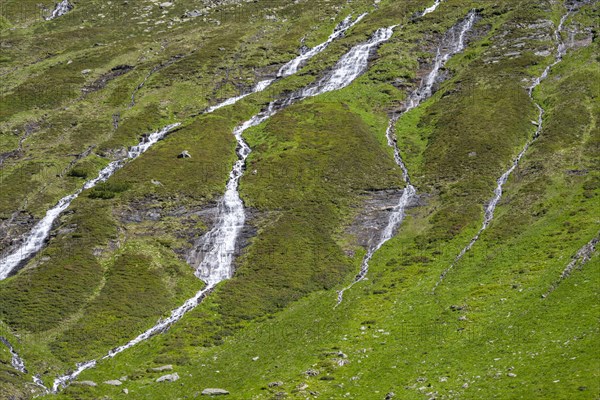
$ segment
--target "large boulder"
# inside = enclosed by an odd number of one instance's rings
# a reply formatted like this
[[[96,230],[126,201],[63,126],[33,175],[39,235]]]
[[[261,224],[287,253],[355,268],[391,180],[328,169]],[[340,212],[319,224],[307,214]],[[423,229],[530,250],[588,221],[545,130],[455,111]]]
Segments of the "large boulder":
[[[206,388],[208,389],[204,389],[201,394],[204,395],[212,396],[219,395],[229,395],[229,393],[227,390],[216,388]]]
[[[170,374],[162,376],[156,379],[156,382],[173,382],[178,380],[179,379],[179,375],[176,373],[172,374]]]

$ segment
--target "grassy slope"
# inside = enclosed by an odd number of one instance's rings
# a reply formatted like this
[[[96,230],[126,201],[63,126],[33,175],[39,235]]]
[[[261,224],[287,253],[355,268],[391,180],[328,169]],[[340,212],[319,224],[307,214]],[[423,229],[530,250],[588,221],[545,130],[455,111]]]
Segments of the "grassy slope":
[[[530,55],[490,65],[482,63],[503,27],[548,15],[525,2],[516,12],[503,14],[514,6],[485,6],[480,28],[487,24],[499,28],[450,63],[456,74],[433,99],[399,121],[398,135],[414,181],[428,204],[413,210],[401,230],[373,259],[369,279],[347,292],[343,305],[333,311],[336,283],[351,277],[360,260],[342,253],[343,230],[362,191],[400,186],[399,176],[384,142],[385,110],[395,105],[403,94],[384,82],[395,76],[412,79],[416,63],[396,63],[399,54],[416,57],[415,39],[438,29],[442,32],[464,15],[471,5],[455,1],[444,11],[406,28],[383,48],[371,72],[345,90],[295,105],[247,134],[253,154],[241,186],[244,202],[258,214],[258,235],[240,260],[236,277],[220,286],[215,294],[168,332],[85,373],[81,378],[101,381],[127,375],[132,398],[174,398],[195,393],[205,387],[224,387],[232,391],[232,398],[277,398],[277,392],[287,392],[291,397],[305,398],[308,393],[294,390],[302,381],[327,398],[383,398],[389,390],[404,398],[421,398],[430,391],[446,397],[553,398],[589,398],[600,390],[596,373],[598,256],[564,283],[547,299],[540,298],[580,246],[597,234],[597,99],[592,76],[598,72],[597,44],[571,53],[534,94],[547,110],[544,132],[509,183],[493,224],[463,261],[449,274],[435,297],[429,293],[438,276],[479,226],[483,204],[490,198],[495,180],[532,133],[535,108],[519,85],[521,78],[537,74],[549,60]],[[98,263],[91,260],[92,245],[86,244],[81,254],[59,249],[66,243],[56,240],[56,251],[81,261],[83,277],[60,282],[91,297],[85,317],[53,331],[52,345],[32,336],[25,357],[38,365],[52,348],[64,359],[91,354],[114,343],[107,336],[129,338],[138,326],[95,332],[96,328],[120,315],[109,293],[121,292],[124,302],[143,286],[153,291],[161,278],[171,297],[147,319],[148,308],[124,314],[132,321],[151,321],[193,290],[188,270],[168,250],[185,245],[168,221],[161,221],[160,238],[147,238],[152,229],[142,223],[116,229],[119,212],[98,213],[98,205],[124,207],[149,198],[165,210],[183,203],[193,209],[215,198],[229,169],[222,156],[234,157],[228,130],[253,112],[266,96],[257,96],[237,107],[200,119],[162,143],[110,180],[128,188],[111,200],[79,199],[68,219],[76,219],[78,231],[90,225],[95,236],[83,235],[93,246],[126,237],[125,246]],[[43,268],[25,270],[2,289],[3,303],[17,297],[19,306],[6,308],[5,317],[12,326],[43,331],[51,327],[52,314],[77,312],[68,288],[41,296],[64,301],[55,306],[37,308],[18,290],[26,276],[30,285],[44,287],[53,273],[65,274],[59,261]],[[155,384],[146,367],[173,362],[182,380],[175,384]],[[315,72],[332,63],[347,45],[361,39],[360,30],[311,63],[306,71]],[[89,398],[120,393],[121,389],[102,385],[95,389],[71,387],[60,398]],[[389,8],[365,21],[365,30],[405,17],[405,10]],[[202,172],[204,155],[217,172],[198,184],[175,178]],[[171,155],[186,147],[195,155],[190,163],[173,163]],[[182,290],[176,291],[163,280],[168,271],[179,271]],[[288,79],[275,90],[296,86],[308,77]],[[348,365],[337,366],[338,350],[348,355]],[[165,265],[159,271],[148,266],[143,256]],[[128,273],[144,274],[123,288]],[[302,375],[309,367],[321,371],[317,378]],[[590,24],[591,6],[577,20]],[[283,380],[284,387],[266,388],[269,382]],[[84,276],[89,276],[91,287],[80,285]],[[162,181],[164,188],[147,183],[151,179]],[[152,168],[159,163],[168,163],[171,168]],[[587,168],[582,176],[567,172]],[[103,222],[89,222],[92,212]],[[85,330],[100,334],[81,338]],[[28,324],[22,310],[32,313]],[[47,325],[39,317],[48,314]]]

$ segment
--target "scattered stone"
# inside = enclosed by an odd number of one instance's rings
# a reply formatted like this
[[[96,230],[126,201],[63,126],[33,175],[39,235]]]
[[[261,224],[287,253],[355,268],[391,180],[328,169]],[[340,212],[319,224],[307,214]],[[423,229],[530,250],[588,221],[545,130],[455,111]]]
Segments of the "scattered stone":
[[[317,376],[319,375],[319,371],[313,369],[309,369],[304,373],[308,376],[312,376],[311,377]]]
[[[539,126],[539,123],[537,121],[533,121],[532,119],[531,124],[535,126]]]
[[[201,394],[204,395],[212,396],[219,395],[229,395],[229,393],[227,390],[216,388],[206,388],[208,389],[204,389]]]
[[[461,316],[457,319],[460,321],[467,321],[467,317],[465,316]]]
[[[156,379],[156,382],[173,382],[178,380],[179,379],[179,375],[176,373],[172,374],[170,374],[162,376]]]
[[[189,17],[192,18],[202,16],[202,12],[196,9],[191,11],[186,11],[184,15],[185,17]]]
[[[126,376],[122,376],[119,380],[123,382],[128,380],[128,377]]]
[[[296,386],[296,390],[300,391],[304,391],[305,390],[309,387],[308,384],[304,383],[302,383]]]
[[[469,385],[468,383],[464,383],[462,386],[463,389],[466,389],[470,386]]]
[[[174,4],[171,2],[164,2],[159,5],[160,9],[170,7]]]
[[[385,400],[390,400],[395,397],[395,393],[394,392],[390,392],[386,394]]]
[[[511,372],[510,372],[506,375],[509,377],[516,377],[517,375]]]
[[[427,381],[427,378],[423,377],[420,377],[415,380],[418,382],[423,382]]]
[[[163,186],[163,184],[159,181],[153,179],[152,178],[151,183],[157,186]]]
[[[185,150],[181,152],[177,157],[178,158],[191,158],[191,156],[187,150]]]
[[[127,388],[126,388],[121,391],[125,394],[128,394],[129,392]]]
[[[544,51],[536,51],[534,54],[537,56],[546,57],[550,55],[551,55],[551,51],[547,50],[542,50]]]
[[[89,69],[85,69],[80,72],[85,75],[91,73],[91,70]]]
[[[279,381],[275,381],[277,382],[270,382],[268,385],[268,387],[272,388],[274,387],[278,387],[283,385],[283,382]]]
[[[104,384],[115,386],[119,386],[123,384],[122,383],[120,380],[107,380],[109,381],[105,381]]]
[[[257,356],[255,357],[254,358],[253,356],[252,361],[256,361],[260,358]]]
[[[96,383],[92,381],[87,380],[85,381],[76,381],[72,382],[72,385],[86,386],[95,387],[98,385]]]
[[[169,371],[173,370],[173,366],[171,365],[163,365],[165,366],[150,368],[149,367],[148,372],[158,372]],[[154,181],[153,182],[154,184]],[[159,183],[160,185],[160,182]]]

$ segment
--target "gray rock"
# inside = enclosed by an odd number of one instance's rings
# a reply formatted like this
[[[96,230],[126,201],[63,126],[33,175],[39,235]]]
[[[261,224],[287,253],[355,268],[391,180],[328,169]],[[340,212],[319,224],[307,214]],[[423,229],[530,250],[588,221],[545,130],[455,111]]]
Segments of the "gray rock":
[[[87,380],[88,381],[75,381],[70,384],[74,385],[85,386],[96,387],[97,385],[95,382]]]
[[[80,72],[85,75],[91,73],[91,70],[89,69],[85,69]]]
[[[317,376],[319,375],[319,371],[313,369],[309,369],[304,373],[308,376]]]
[[[172,374],[170,374],[162,376],[156,379],[156,382],[173,382],[178,380],[179,379],[179,375],[176,373]]]
[[[283,385],[283,382],[279,381],[275,381],[277,382],[270,382],[268,385],[268,387],[272,388],[273,387],[278,387]]]
[[[219,395],[229,395],[229,393],[227,390],[216,388],[206,388],[208,389],[204,389],[201,394],[204,395],[212,396]]]
[[[173,366],[171,365],[165,365],[160,367],[150,368],[149,367],[148,372],[158,372],[169,371],[173,370]]]
[[[128,394],[129,392],[127,388],[126,388],[121,391],[125,394]]]
[[[191,158],[191,156],[187,150],[185,150],[181,152],[177,157],[178,158]]]
[[[186,17],[190,17],[192,18],[202,16],[202,12],[196,9],[191,11],[186,11],[185,15]]]
[[[123,384],[122,383],[120,380],[107,380],[109,381],[105,381],[104,384],[115,386],[119,386]]]

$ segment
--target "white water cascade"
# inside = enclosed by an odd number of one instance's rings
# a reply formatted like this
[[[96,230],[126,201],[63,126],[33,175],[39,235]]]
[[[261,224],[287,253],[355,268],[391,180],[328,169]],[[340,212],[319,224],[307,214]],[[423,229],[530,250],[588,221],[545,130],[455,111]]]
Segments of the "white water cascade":
[[[51,20],[59,17],[64,15],[74,8],[73,7],[68,0],[62,0],[61,2],[57,3],[55,8],[50,16],[45,19],[47,20]]]
[[[6,338],[2,337],[0,337],[0,342],[1,342],[8,348],[11,355],[11,364],[13,368],[22,373],[26,374],[27,372],[25,365],[23,361],[19,355],[17,354],[15,350],[11,344]]]
[[[497,186],[494,190],[494,195],[486,207],[484,214],[484,219],[482,225],[477,233],[455,258],[451,265],[442,272],[432,291],[433,294],[450,270],[454,267],[473,246],[477,241],[482,233],[486,230],[493,218],[496,207],[502,197],[503,191],[503,187],[512,173],[518,165],[521,159],[525,154],[529,148],[537,139],[542,131],[544,110],[538,102],[534,99],[533,94],[534,89],[547,77],[552,67],[553,67],[561,61],[566,52],[566,47],[562,41],[561,36],[561,32],[565,22],[572,10],[568,9],[566,13],[562,16],[558,25],[554,32],[554,36],[557,43],[557,48],[554,62],[546,67],[541,75],[533,80],[533,82],[527,89],[528,94],[538,111],[538,116],[536,124],[537,128],[532,137],[513,161],[509,169],[504,172],[496,182]]]
[[[214,227],[204,235],[196,251],[196,255],[201,254],[202,261],[196,268],[196,275],[208,285],[172,312],[168,318],[159,320],[157,324],[127,343],[111,350],[100,359],[110,358],[167,329],[199,304],[218,283],[233,276],[233,264],[234,252],[239,234],[245,222],[245,210],[238,191],[239,180],[243,175],[246,159],[252,151],[241,135],[248,129],[265,121],[279,111],[295,102],[311,96],[315,96],[330,91],[344,88],[365,71],[368,65],[368,57],[372,50],[391,37],[393,33],[393,27],[378,29],[367,42],[355,46],[339,60],[331,73],[297,93],[293,94],[282,102],[271,102],[264,111],[257,114],[236,128],[233,132],[238,143],[238,159],[231,170],[225,193],[218,205],[217,221]],[[55,393],[86,370],[95,366],[98,360],[90,360],[78,364],[74,371],[56,378],[51,392]],[[347,79],[340,79],[343,75]]]
[[[343,20],[334,30],[334,31],[326,41],[312,48],[306,52],[287,63],[278,71],[277,77],[286,77],[294,74],[310,59],[327,48],[334,40],[344,35],[346,31],[363,19],[368,14],[364,13],[360,15],[353,21],[350,15]]]
[[[454,33],[454,29],[459,29],[459,34],[449,44],[446,50],[442,50],[442,46],[438,47],[433,69],[421,83],[417,89],[409,96],[406,107],[402,114],[391,118],[386,132],[387,144],[393,148],[395,162],[401,169],[406,186],[397,204],[389,214],[387,225],[382,232],[378,241],[367,252],[362,261],[360,271],[350,285],[338,291],[336,307],[342,302],[344,292],[357,283],[365,279],[369,269],[369,263],[375,253],[389,240],[393,237],[404,218],[406,209],[416,194],[416,190],[410,181],[408,170],[402,159],[394,133],[396,123],[401,115],[419,106],[422,101],[430,97],[433,92],[433,86],[439,77],[440,70],[453,55],[463,50],[465,46],[464,42],[466,34],[472,27],[475,21],[476,13],[471,11],[465,20],[451,29],[449,33]]]
[[[351,15],[348,16],[335,27],[333,32],[326,41],[319,44],[308,51],[286,63],[280,68],[277,74],[277,79],[286,77],[294,74],[310,59],[323,51],[335,40],[343,36],[345,32],[364,18],[368,14],[362,13],[353,22]],[[212,112],[223,107],[234,104],[240,100],[252,94],[260,92],[264,90],[276,80],[274,78],[269,80],[264,80],[259,82],[247,93],[227,99],[217,105],[209,107],[206,112]]]
[[[7,278],[13,271],[42,249],[47,239],[54,222],[84,190],[92,188],[98,184],[105,181],[127,163],[138,157],[180,124],[174,123],[152,133],[144,138],[138,145],[131,147],[126,158],[109,163],[106,167],[101,170],[96,178],[88,181],[79,189],[74,193],[60,199],[56,206],[47,211],[46,215],[37,223],[27,235],[25,242],[14,251],[1,259],[0,260],[0,280]]]
[[[11,366],[16,370],[24,374],[28,374],[25,364],[23,360],[16,351],[10,342],[4,337],[0,336],[0,341],[8,348],[11,355]],[[44,393],[49,393],[48,389],[39,378],[38,376],[34,375],[32,378],[35,385],[40,387]]]

